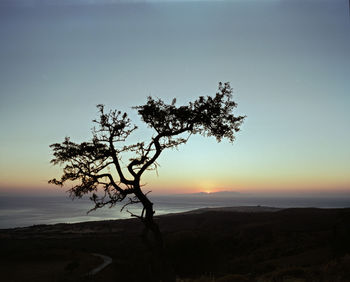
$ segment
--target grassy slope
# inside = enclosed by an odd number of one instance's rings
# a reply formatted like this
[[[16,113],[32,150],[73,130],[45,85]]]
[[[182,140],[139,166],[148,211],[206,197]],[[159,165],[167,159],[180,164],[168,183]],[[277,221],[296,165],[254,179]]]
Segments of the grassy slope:
[[[164,216],[158,218],[165,240],[167,255],[180,281],[218,281],[350,281],[350,209],[288,209],[274,212],[239,212],[220,210]],[[126,220],[82,223],[76,224],[63,224],[4,230],[0,230],[1,249],[0,264],[1,281],[82,281],[81,276],[99,263],[98,258],[91,256],[90,253],[101,253],[113,257],[113,263],[92,280],[97,281],[147,281],[150,257],[139,239],[143,224],[134,219]]]

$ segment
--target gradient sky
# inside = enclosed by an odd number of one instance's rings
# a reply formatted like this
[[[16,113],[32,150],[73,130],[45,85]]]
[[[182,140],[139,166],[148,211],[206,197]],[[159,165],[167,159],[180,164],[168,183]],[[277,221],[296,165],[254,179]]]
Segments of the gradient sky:
[[[0,1],[0,195],[11,192],[28,192],[53,193],[58,188],[47,185],[47,180],[60,175],[60,169],[50,165],[51,154],[49,145],[69,135],[76,143],[90,138],[91,120],[97,116],[96,104],[103,103],[108,107],[128,111],[136,124],[141,124],[131,107],[145,102],[148,95],[157,96],[169,102],[176,96],[179,105],[195,99],[199,96],[215,93],[219,81],[230,81],[238,104],[237,113],[248,116],[233,146],[225,141],[218,143],[214,139],[195,136],[177,150],[164,151],[159,161],[159,176],[151,172],[144,177],[147,188],[155,193],[176,193],[206,191],[229,190],[251,193],[277,193],[296,194],[324,192],[328,195],[350,191],[350,94],[350,28],[348,0],[310,1],[279,0],[273,1],[143,1],[134,4],[118,3],[124,1],[67,1],[21,1]],[[146,129],[140,129],[141,137],[146,136]]]

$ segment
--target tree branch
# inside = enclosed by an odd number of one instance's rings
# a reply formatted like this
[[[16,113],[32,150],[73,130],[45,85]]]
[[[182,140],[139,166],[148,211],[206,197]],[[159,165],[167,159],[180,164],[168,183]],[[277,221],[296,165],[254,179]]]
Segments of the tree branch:
[[[132,185],[134,182],[125,178],[119,163],[116,150],[115,150],[112,138],[110,137],[109,143],[112,157],[113,161],[114,164],[120,178],[120,182],[121,182],[127,185]]]

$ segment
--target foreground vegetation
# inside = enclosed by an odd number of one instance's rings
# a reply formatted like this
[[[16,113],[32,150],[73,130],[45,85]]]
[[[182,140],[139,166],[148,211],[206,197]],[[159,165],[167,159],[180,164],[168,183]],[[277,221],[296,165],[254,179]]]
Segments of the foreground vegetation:
[[[350,209],[306,209],[289,209],[272,212],[257,212],[207,211],[200,213],[188,213],[156,217],[163,232],[167,257],[179,281],[309,281],[350,281]],[[142,225],[135,219],[126,220],[91,222],[72,224],[43,225],[17,229],[0,230],[1,250],[0,261],[1,281],[106,281],[150,281],[150,274],[151,255],[141,240]],[[93,277],[83,276],[102,261],[92,253],[100,253],[113,257],[113,263]]]

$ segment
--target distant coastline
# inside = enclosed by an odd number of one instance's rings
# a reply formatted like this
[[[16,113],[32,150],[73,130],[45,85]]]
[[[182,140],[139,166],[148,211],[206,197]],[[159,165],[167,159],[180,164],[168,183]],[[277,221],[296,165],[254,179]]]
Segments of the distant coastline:
[[[167,254],[177,276],[186,281],[212,281],[213,277],[218,281],[312,281],[348,281],[350,265],[349,254],[350,249],[349,238],[350,209],[295,208],[281,209],[262,206],[208,208],[187,212],[160,216],[156,219],[162,231],[167,248]],[[30,282],[51,281],[53,276],[63,278],[59,281],[82,281],[81,276],[99,267],[103,263],[102,259],[93,255],[97,253],[108,257],[110,264],[96,274],[95,281],[115,281],[115,276],[120,281],[153,281],[147,278],[148,271],[129,271],[135,269],[140,269],[149,262],[150,258],[144,250],[140,234],[144,225],[135,218],[124,220],[108,220],[67,224],[38,225],[29,227],[0,230],[0,239],[4,246],[0,256],[3,266],[2,277],[4,281],[22,282],[24,277],[33,277]],[[53,263],[59,267],[53,268]],[[134,276],[130,280],[131,272]]]
[[[0,229],[29,226],[41,224],[72,223],[91,221],[122,219],[131,218],[127,212],[120,213],[121,206],[117,206],[110,209],[106,207],[87,214],[87,213],[93,206],[92,202],[86,198],[72,201],[68,196],[40,197],[15,197],[8,196],[4,197],[0,197]],[[243,195],[235,196],[236,192],[221,192],[206,194],[202,193],[196,194],[186,194],[166,196],[154,195],[150,195],[155,207],[156,215],[172,214],[202,209],[214,209],[232,207],[236,208],[243,207],[257,207],[290,208],[312,207],[317,208],[343,208],[350,207],[350,201],[348,197],[270,197],[259,197]],[[142,211],[140,206],[135,205],[128,208],[135,213]]]

